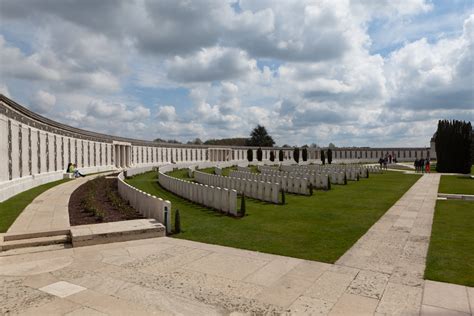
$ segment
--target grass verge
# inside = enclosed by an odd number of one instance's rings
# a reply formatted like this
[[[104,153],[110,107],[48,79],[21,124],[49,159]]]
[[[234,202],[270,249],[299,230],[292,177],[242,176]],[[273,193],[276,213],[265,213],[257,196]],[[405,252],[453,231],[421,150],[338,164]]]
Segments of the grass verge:
[[[474,287],[474,221],[473,202],[469,201],[443,200],[437,201],[433,223],[430,244],[426,263],[425,278],[432,280],[459,284]]]
[[[126,181],[132,185],[149,193],[171,201],[173,210],[180,209],[182,232],[173,237],[191,240],[299,258],[333,263],[357,241],[418,179],[419,175],[407,175],[396,172],[390,172],[380,175],[371,175],[369,179],[364,179],[359,182],[350,182],[344,186],[333,185],[333,189],[329,191],[316,191],[311,197],[286,194],[286,205],[276,205],[250,199],[246,199],[247,215],[239,219],[229,217],[185,200],[165,190],[158,185],[155,173],[145,173]]]
[[[474,195],[474,179],[468,177],[449,175],[442,175],[441,178],[438,191],[439,193],[460,194],[467,194]]]
[[[42,185],[36,187],[18,194],[5,201],[0,203],[0,233],[6,232],[12,224],[25,208],[39,195],[45,191],[53,187],[71,180],[69,179],[63,179],[56,181],[52,182]]]

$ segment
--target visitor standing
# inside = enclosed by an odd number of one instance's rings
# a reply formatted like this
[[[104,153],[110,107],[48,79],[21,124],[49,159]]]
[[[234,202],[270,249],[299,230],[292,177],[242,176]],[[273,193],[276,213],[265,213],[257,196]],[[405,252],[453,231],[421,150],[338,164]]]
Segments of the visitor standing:
[[[426,173],[430,173],[430,163],[429,159],[426,159],[425,168]]]

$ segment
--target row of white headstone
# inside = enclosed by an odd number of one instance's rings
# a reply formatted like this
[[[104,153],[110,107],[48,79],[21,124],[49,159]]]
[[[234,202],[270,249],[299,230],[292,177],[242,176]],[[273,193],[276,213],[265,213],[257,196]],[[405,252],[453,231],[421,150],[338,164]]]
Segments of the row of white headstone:
[[[198,171],[194,171],[194,177],[196,181],[203,184],[217,186],[235,190],[239,193],[255,199],[278,204],[279,202],[279,193],[281,190],[281,184],[274,182],[267,182],[244,179],[233,177],[228,177],[206,173]]]
[[[179,196],[191,201],[234,216],[238,216],[237,207],[237,191],[235,190],[224,188],[205,185],[191,182],[172,177],[160,172],[159,173],[158,180],[159,184],[167,190]]]
[[[251,171],[250,167],[244,166],[237,166],[237,170],[240,171],[247,172],[251,172]]]
[[[171,202],[167,200],[163,200],[162,198],[158,198],[140,190],[130,185],[124,181],[125,177],[123,173],[120,173],[117,180],[118,191],[120,196],[124,199],[129,202],[132,207],[142,215],[147,218],[153,218],[164,225],[168,234],[171,232]]]
[[[296,194],[309,195],[309,184],[308,179],[304,178],[296,177],[289,177],[277,175],[263,174],[259,174],[251,172],[239,171],[234,171],[229,172],[229,177],[233,178],[237,178],[244,179],[250,181],[260,181],[265,182],[276,183],[280,184],[282,189],[286,192],[292,193]]]
[[[340,177],[339,174],[341,173],[345,174],[346,179],[349,180],[356,181],[360,178],[367,178],[370,171],[368,167],[359,165],[334,165],[330,166],[290,166],[283,166],[279,169],[266,167],[259,170],[264,174],[281,175],[285,176],[302,177],[310,177],[311,174],[329,174],[333,183],[339,183],[333,181],[337,181],[332,174],[336,174],[336,178]]]

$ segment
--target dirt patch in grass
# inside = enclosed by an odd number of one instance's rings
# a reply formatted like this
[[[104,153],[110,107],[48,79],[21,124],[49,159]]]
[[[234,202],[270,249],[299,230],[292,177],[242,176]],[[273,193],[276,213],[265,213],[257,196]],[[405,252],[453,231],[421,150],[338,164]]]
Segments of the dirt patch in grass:
[[[69,203],[69,212],[70,222],[72,226],[79,225],[100,223],[101,222],[111,222],[144,218],[124,200],[119,196],[117,185],[117,179],[109,177],[100,177],[89,181],[79,187],[72,194]]]

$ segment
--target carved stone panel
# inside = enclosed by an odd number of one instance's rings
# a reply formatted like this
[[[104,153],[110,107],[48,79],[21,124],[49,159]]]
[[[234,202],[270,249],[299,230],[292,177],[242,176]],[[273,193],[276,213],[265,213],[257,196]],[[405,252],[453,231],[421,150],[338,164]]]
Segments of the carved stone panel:
[[[23,125],[19,124],[18,138],[19,154],[19,177],[22,177],[23,175],[23,159],[22,152],[23,154],[22,145],[22,137],[23,135],[22,130],[22,126]]]
[[[28,164],[28,169],[29,175],[32,175],[32,145],[31,132],[32,134],[31,128],[28,128]]]
[[[50,170],[50,164],[49,147],[49,136],[47,132],[46,134],[46,171],[49,172]]]
[[[11,120],[8,120],[8,164],[9,180],[12,180],[12,149],[13,151],[12,144],[12,135]]]
[[[40,173],[42,172],[41,167],[42,167],[41,162],[41,134],[39,130],[37,132],[37,167],[38,173]]]

